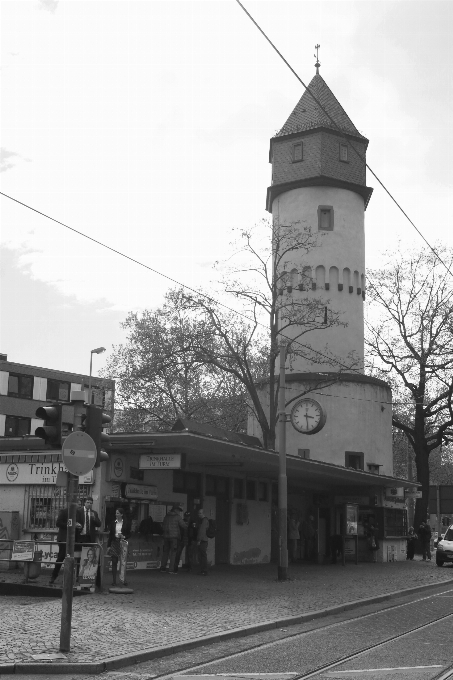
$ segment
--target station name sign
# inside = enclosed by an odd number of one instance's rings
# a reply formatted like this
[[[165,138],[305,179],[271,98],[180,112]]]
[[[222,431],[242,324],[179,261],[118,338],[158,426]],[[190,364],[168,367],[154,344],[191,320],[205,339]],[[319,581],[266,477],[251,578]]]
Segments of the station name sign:
[[[26,462],[22,463],[0,463],[0,484],[18,484],[22,485],[37,484],[41,485],[48,484],[50,485],[55,484],[58,472],[62,471],[66,472],[68,468],[61,462],[45,462],[41,463],[31,462]],[[79,484],[93,484],[93,470],[86,475],[79,477]]]
[[[139,469],[181,469],[181,454],[141,454],[139,461]]]

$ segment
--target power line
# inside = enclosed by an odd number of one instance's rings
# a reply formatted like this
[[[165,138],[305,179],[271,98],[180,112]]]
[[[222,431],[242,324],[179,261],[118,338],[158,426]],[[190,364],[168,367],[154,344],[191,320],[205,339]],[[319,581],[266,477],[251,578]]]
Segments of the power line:
[[[110,251],[176,284],[181,287],[194,293],[210,302],[212,302],[256,325],[260,326],[268,330],[267,326],[255,319],[251,318],[239,311],[229,307],[216,299],[173,278],[116,249],[64,223],[1,191],[1,195],[34,212],[85,238]],[[319,351],[309,347],[296,340],[282,334],[280,334],[282,338],[298,345],[303,348],[335,363],[342,368],[352,370],[351,368],[326,355]]]
[[[239,0],[235,0],[275,51],[305,89],[313,99],[318,106],[329,119],[335,127],[340,133],[347,144],[356,154],[366,167],[372,174],[384,190],[431,250],[450,274],[453,278],[453,272],[445,263],[436,251],[417,227],[391,193],[365,160],[365,158],[355,147],[350,141],[336,122],[325,109],[311,90],[304,82],[263,30]]]

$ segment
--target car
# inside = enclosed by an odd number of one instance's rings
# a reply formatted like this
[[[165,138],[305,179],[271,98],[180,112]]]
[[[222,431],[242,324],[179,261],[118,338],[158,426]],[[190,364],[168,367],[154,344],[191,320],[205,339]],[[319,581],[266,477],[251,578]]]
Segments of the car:
[[[436,562],[437,566],[442,567],[444,563],[449,562],[453,562],[453,525],[450,525],[444,535],[441,535],[441,538],[438,542],[436,552]]]

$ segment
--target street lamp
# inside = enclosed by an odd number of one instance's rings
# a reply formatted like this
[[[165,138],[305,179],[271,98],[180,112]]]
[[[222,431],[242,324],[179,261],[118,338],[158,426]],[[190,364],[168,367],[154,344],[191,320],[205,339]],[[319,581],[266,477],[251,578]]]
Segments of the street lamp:
[[[91,350],[90,357],[89,383],[88,390],[88,404],[91,404],[92,398],[92,364],[93,354],[98,354],[102,353],[107,350],[105,349],[107,348],[101,347]]]

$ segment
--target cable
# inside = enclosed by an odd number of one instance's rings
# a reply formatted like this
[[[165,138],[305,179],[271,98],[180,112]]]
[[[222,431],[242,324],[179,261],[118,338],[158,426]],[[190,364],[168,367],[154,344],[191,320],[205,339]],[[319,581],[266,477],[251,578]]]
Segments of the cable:
[[[182,283],[177,280],[162,273],[155,269],[96,239],[56,219],[1,191],[1,195],[38,214],[97,244],[124,258],[129,260],[155,273],[185,289],[189,290],[197,295],[204,298],[210,302],[212,302],[258,326],[268,329],[266,325],[228,306],[200,291],[194,289],[187,285]],[[281,337],[307,350],[307,347],[297,340],[281,334]],[[332,358],[315,349],[309,348],[309,351],[314,353],[332,362]],[[335,363],[342,368],[349,370],[354,370],[349,367],[341,363],[334,359]]]
[[[364,156],[359,152],[346,136],[336,122],[325,109],[307,85],[303,81],[266,34],[251,15],[242,4],[239,0],[235,0],[238,4],[283,61],[310,95],[318,106],[329,119],[342,136],[348,145],[357,155],[392,200],[435,255],[453,278],[453,272],[443,261],[436,251],[427,240],[390,192],[369,165],[366,161]]]

